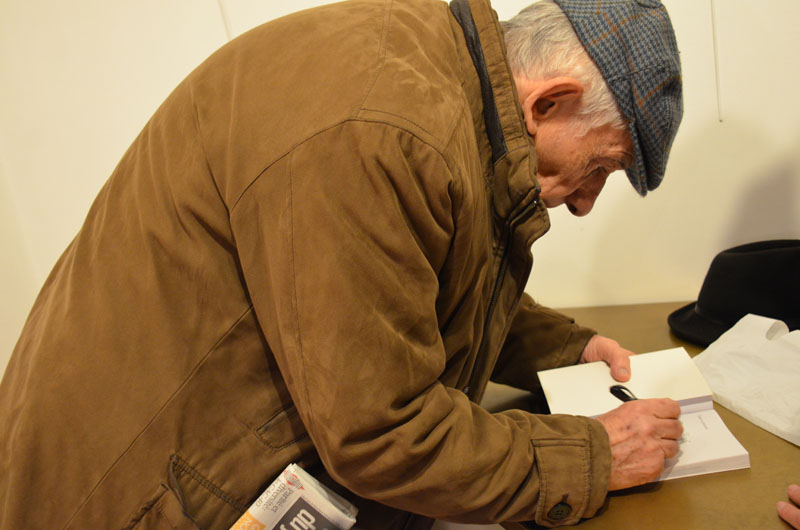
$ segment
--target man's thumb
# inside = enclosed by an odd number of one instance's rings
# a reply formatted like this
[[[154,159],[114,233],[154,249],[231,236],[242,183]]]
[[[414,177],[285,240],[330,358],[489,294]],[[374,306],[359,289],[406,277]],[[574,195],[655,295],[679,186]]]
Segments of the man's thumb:
[[[628,367],[623,363],[618,361],[612,369],[612,374],[614,378],[618,381],[624,382],[630,380],[630,371]]]

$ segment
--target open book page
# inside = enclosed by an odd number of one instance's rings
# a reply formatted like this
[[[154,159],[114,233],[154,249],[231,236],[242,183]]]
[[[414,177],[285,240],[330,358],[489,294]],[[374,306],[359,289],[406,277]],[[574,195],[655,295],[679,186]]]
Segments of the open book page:
[[[639,399],[668,397],[678,402],[684,413],[712,408],[712,392],[687,352],[681,347],[631,356],[631,379],[623,384]],[[538,373],[551,412],[595,417],[619,406],[621,402],[608,389],[619,382],[612,378],[608,366],[602,362],[593,362],[543,371]]]
[[[631,379],[623,384],[639,399],[668,397],[676,401],[681,405],[681,419],[684,429],[678,456],[667,460],[660,480],[749,467],[749,454],[730,432],[713,408],[712,392],[687,352],[682,347],[631,356]],[[538,374],[551,412],[596,417],[621,405],[622,401],[611,393],[610,387],[620,383],[611,377],[609,367],[603,361],[542,371]]]
[[[684,427],[684,433],[679,443],[679,453],[675,458],[667,459],[665,463],[665,468],[658,480],[665,480],[714,472],[746,468],[750,467],[749,462],[749,454],[727,428],[718,414],[713,409],[682,415],[681,420]]]

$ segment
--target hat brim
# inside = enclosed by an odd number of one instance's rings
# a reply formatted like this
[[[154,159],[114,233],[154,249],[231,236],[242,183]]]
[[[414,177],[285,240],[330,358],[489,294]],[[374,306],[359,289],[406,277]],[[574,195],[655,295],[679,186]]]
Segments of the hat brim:
[[[696,302],[693,302],[676,310],[668,316],[668,323],[674,334],[680,338],[694,344],[705,347],[712,343],[731,327],[713,320],[707,319],[697,312],[696,307]]]
[[[657,182],[651,189],[646,173],[645,163],[635,118],[629,117],[629,121],[628,130],[631,136],[634,153],[634,163],[626,170],[626,174],[630,182],[639,195],[643,197],[651,190],[658,186]]]

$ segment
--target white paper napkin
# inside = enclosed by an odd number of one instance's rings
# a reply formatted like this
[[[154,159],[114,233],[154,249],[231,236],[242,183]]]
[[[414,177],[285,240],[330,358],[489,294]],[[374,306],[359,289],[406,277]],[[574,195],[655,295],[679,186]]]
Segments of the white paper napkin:
[[[693,359],[713,391],[715,401],[759,426],[795,444],[800,446],[800,330],[789,332],[788,327],[781,321],[755,315],[748,314]]]

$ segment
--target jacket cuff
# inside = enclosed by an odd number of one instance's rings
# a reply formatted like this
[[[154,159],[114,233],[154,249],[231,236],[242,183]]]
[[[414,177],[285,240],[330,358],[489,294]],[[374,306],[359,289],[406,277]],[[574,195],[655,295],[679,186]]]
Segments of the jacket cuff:
[[[571,340],[565,345],[562,358],[565,360],[564,366],[569,366],[578,363],[583,352],[588,342],[597,332],[593,329],[574,324]]]
[[[611,454],[607,432],[599,421],[583,417],[577,417],[585,426],[587,436],[582,439],[567,440],[559,439],[541,439],[532,441],[540,477],[540,496],[535,517],[536,524],[548,527],[577,524],[581,519],[594,516],[604,504],[607,493],[610,474]],[[575,473],[564,473],[564,462],[575,462]]]

